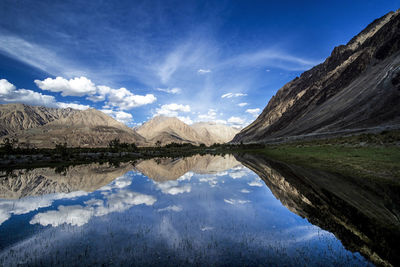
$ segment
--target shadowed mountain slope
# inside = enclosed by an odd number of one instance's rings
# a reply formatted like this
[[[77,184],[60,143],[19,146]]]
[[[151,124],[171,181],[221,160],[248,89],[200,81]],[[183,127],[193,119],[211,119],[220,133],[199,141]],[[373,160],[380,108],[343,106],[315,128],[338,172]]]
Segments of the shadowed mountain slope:
[[[236,135],[232,142],[264,142],[279,141],[285,138],[296,137],[334,135],[387,128],[400,128],[400,111],[398,107],[400,103],[400,10],[390,13],[374,21],[364,30],[345,45],[341,45],[335,48],[330,56],[325,61],[283,86],[269,102],[267,106],[256,120]]]

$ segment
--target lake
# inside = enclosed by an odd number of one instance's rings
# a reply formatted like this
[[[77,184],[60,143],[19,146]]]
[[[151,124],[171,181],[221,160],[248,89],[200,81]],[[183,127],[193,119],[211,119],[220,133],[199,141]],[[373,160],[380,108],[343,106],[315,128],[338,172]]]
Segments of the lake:
[[[78,165],[65,168],[44,168],[3,171],[0,178],[0,265],[11,266],[23,264],[30,265],[217,265],[283,265],[294,266],[309,265],[342,266],[395,265],[400,262],[397,255],[399,232],[399,193],[389,186],[381,185],[377,190],[377,185],[370,182],[350,181],[334,175],[291,166],[253,155],[197,155],[193,157],[153,159],[130,162]]]

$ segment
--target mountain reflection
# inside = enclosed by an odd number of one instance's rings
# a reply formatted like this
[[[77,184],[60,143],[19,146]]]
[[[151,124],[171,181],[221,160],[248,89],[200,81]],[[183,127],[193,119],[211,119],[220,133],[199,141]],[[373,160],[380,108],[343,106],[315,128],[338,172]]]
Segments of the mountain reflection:
[[[242,164],[253,171],[262,178],[274,195],[286,207],[291,211],[307,219],[313,224],[331,232],[340,239],[346,248],[352,251],[358,251],[377,265],[392,266],[399,266],[400,262],[400,210],[400,191],[398,186],[384,184],[369,180],[343,177],[319,171],[315,171],[272,161],[261,156],[245,154],[236,157]]]
[[[90,164],[70,167],[60,172],[47,168],[28,170],[16,170],[10,173],[4,173],[1,181],[0,218],[0,265],[14,265],[18,263],[30,265],[57,265],[61,262],[66,265],[99,265],[111,263],[117,265],[298,265],[306,258],[310,265],[334,264],[349,265],[368,265],[365,259],[357,253],[348,252],[332,234],[319,228],[328,229],[341,238],[335,231],[311,216],[316,209],[325,208],[324,216],[329,216],[330,208],[321,206],[318,191],[309,193],[290,179],[286,179],[286,173],[274,169],[263,160],[249,156],[233,156],[197,155],[185,158],[161,158],[140,161],[135,164],[121,163],[117,166],[106,164]],[[365,234],[362,230],[353,227],[357,232]],[[296,214],[306,217],[309,221],[305,220]],[[364,252],[357,247],[356,251]]]

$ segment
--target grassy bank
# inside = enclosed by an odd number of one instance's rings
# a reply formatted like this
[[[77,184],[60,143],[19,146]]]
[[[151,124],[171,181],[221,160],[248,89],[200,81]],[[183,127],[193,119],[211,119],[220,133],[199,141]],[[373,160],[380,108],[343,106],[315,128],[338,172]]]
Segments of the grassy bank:
[[[321,139],[309,141],[298,141],[290,143],[267,145],[263,149],[245,150],[246,152],[259,153],[276,160],[297,165],[318,169],[347,176],[360,177],[373,179],[377,179],[391,183],[400,184],[400,130],[385,131],[375,134],[365,134],[325,139]]]
[[[306,146],[302,145],[287,145],[271,146],[261,150],[254,150],[253,152],[262,154],[272,159],[302,166],[319,169],[334,173],[338,173],[347,176],[355,176],[376,179],[384,179],[391,182],[400,183],[400,147],[349,147],[338,145],[310,145]]]

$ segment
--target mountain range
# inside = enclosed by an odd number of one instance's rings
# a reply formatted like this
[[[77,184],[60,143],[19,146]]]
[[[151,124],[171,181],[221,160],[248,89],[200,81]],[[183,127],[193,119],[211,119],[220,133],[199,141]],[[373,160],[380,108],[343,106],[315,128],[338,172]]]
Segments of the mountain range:
[[[224,143],[230,141],[239,130],[225,125],[202,122],[190,126],[176,118],[171,117],[157,116],[135,129],[131,128],[102,112],[95,109],[79,110],[68,108],[64,109],[50,108],[38,106],[32,106],[21,104],[2,104],[0,108],[0,138],[17,139],[21,147],[53,148],[57,144],[65,144],[74,147],[106,147],[111,140],[118,138],[121,142],[134,143],[139,146],[152,146],[158,144],[165,145],[173,142],[178,143],[190,143],[198,145],[202,143],[209,145],[216,143]]]
[[[346,44],[334,48],[330,56],[322,63],[305,72],[300,76],[283,86],[271,99],[263,111],[253,123],[246,127],[233,139],[233,143],[272,142],[300,138],[339,135],[351,133],[378,131],[384,129],[400,128],[400,122],[400,10],[389,13],[374,21]]]

